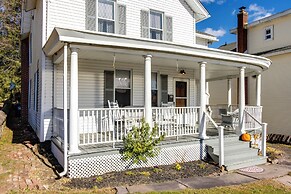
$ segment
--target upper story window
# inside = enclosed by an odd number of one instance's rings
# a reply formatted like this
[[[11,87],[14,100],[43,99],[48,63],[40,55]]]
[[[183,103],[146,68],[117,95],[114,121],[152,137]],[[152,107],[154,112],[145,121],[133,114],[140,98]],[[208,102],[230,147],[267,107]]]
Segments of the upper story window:
[[[114,2],[112,1],[103,0],[99,0],[98,3],[98,31],[101,32],[114,33],[115,31],[115,14]]]
[[[163,34],[163,14],[159,12],[154,11],[150,11],[150,37],[151,39],[155,39],[162,40]]]
[[[141,16],[140,14],[141,20],[141,37],[143,38],[147,38],[160,40],[173,41],[173,36],[172,17],[168,16],[165,16],[165,14],[161,12],[150,10],[152,11],[141,10]]]
[[[265,40],[273,40],[273,26],[268,26],[270,27],[265,28]]]
[[[114,33],[116,33],[124,35],[126,34],[126,7],[125,5],[117,4],[116,1],[112,0],[86,0],[86,30],[90,30],[95,31],[98,29],[99,32]]]

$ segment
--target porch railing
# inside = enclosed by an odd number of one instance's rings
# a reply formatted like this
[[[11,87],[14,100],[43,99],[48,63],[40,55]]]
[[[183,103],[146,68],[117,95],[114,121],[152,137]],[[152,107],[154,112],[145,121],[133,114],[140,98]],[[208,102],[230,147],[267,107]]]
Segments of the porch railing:
[[[166,138],[167,137],[173,137],[173,136],[177,137],[185,135],[198,134],[198,127],[199,107],[155,107],[157,108],[153,108],[153,125],[157,125],[159,130],[160,135],[164,134]]]
[[[79,109],[79,129],[80,145],[96,144],[103,143],[110,143],[121,142],[123,138],[133,126],[139,126],[141,120],[144,116],[144,108],[99,108],[95,109]]]
[[[144,107],[139,108],[112,108],[84,109],[79,109],[79,144],[82,145],[109,143],[122,142],[124,136],[135,126],[139,127],[141,125],[141,121],[144,116]],[[152,108],[153,116],[153,126],[157,124],[159,135],[165,134],[166,137],[177,137],[185,135],[196,134],[198,133],[198,117],[199,107],[193,107],[180,108],[176,107],[158,107],[156,108]]]
[[[262,127],[260,123],[262,123],[262,106],[246,106],[245,109],[245,111],[249,114],[245,114],[245,129],[248,130],[260,129]]]
[[[253,119],[250,115],[251,115],[255,118],[260,122],[262,122],[262,106],[245,106],[245,111],[246,111],[250,114],[245,114],[245,129],[248,130],[258,129],[261,128],[261,125]],[[222,121],[221,113],[222,114],[226,114],[230,112],[234,111],[238,109],[238,105],[231,105],[229,108],[227,104],[221,104],[219,105],[210,105],[210,109],[211,111],[210,116],[218,123]],[[238,126],[238,120],[238,116],[235,120],[234,118],[234,122],[237,122],[237,123],[234,123],[233,122],[234,126]],[[237,117],[238,115],[238,111],[236,115]]]

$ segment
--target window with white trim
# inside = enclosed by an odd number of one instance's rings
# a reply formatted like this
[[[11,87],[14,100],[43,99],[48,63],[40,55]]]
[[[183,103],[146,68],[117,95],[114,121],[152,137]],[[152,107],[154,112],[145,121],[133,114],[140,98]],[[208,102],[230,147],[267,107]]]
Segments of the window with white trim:
[[[104,95],[104,105],[106,108],[107,104],[107,101],[118,101],[118,103],[120,107],[129,106],[131,105],[131,71],[127,70],[115,70],[115,72],[113,71],[105,71],[104,74],[104,90],[105,88]]]
[[[270,27],[265,28],[265,40],[273,40],[273,26],[268,26]]]
[[[153,39],[162,40],[163,38],[163,13],[155,11],[150,11],[150,38]]]
[[[144,38],[148,38],[152,39],[169,41],[173,41],[173,21],[172,17],[168,16],[167,16],[162,12],[152,10],[148,11],[144,10],[141,10],[140,16],[141,30],[141,37]]]
[[[117,4],[115,0],[86,0],[86,30],[90,30],[95,31],[98,29],[99,32],[112,33],[116,33],[124,35],[126,34],[126,7],[125,5]]]
[[[115,31],[115,10],[114,2],[109,0],[98,0],[98,31],[101,32],[114,33]]]

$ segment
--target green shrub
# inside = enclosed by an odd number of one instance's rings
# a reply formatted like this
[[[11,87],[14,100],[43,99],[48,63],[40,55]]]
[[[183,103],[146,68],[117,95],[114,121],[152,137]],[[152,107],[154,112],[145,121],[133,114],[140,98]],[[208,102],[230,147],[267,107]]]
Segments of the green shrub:
[[[146,123],[143,118],[142,120],[141,127],[136,127],[134,126],[130,132],[123,138],[124,147],[122,151],[123,158],[126,160],[132,160],[133,164],[137,164],[141,162],[147,162],[147,158],[156,156],[159,152],[159,150],[156,146],[164,139],[164,134],[157,138],[158,132],[158,127],[156,126],[151,129],[148,123]]]

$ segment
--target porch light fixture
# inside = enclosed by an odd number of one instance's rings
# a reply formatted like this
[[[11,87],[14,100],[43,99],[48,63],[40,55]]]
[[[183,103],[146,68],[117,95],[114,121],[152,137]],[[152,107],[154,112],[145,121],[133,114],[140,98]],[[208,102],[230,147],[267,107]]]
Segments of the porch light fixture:
[[[184,69],[182,70],[180,70],[180,74],[185,75],[186,73]]]

